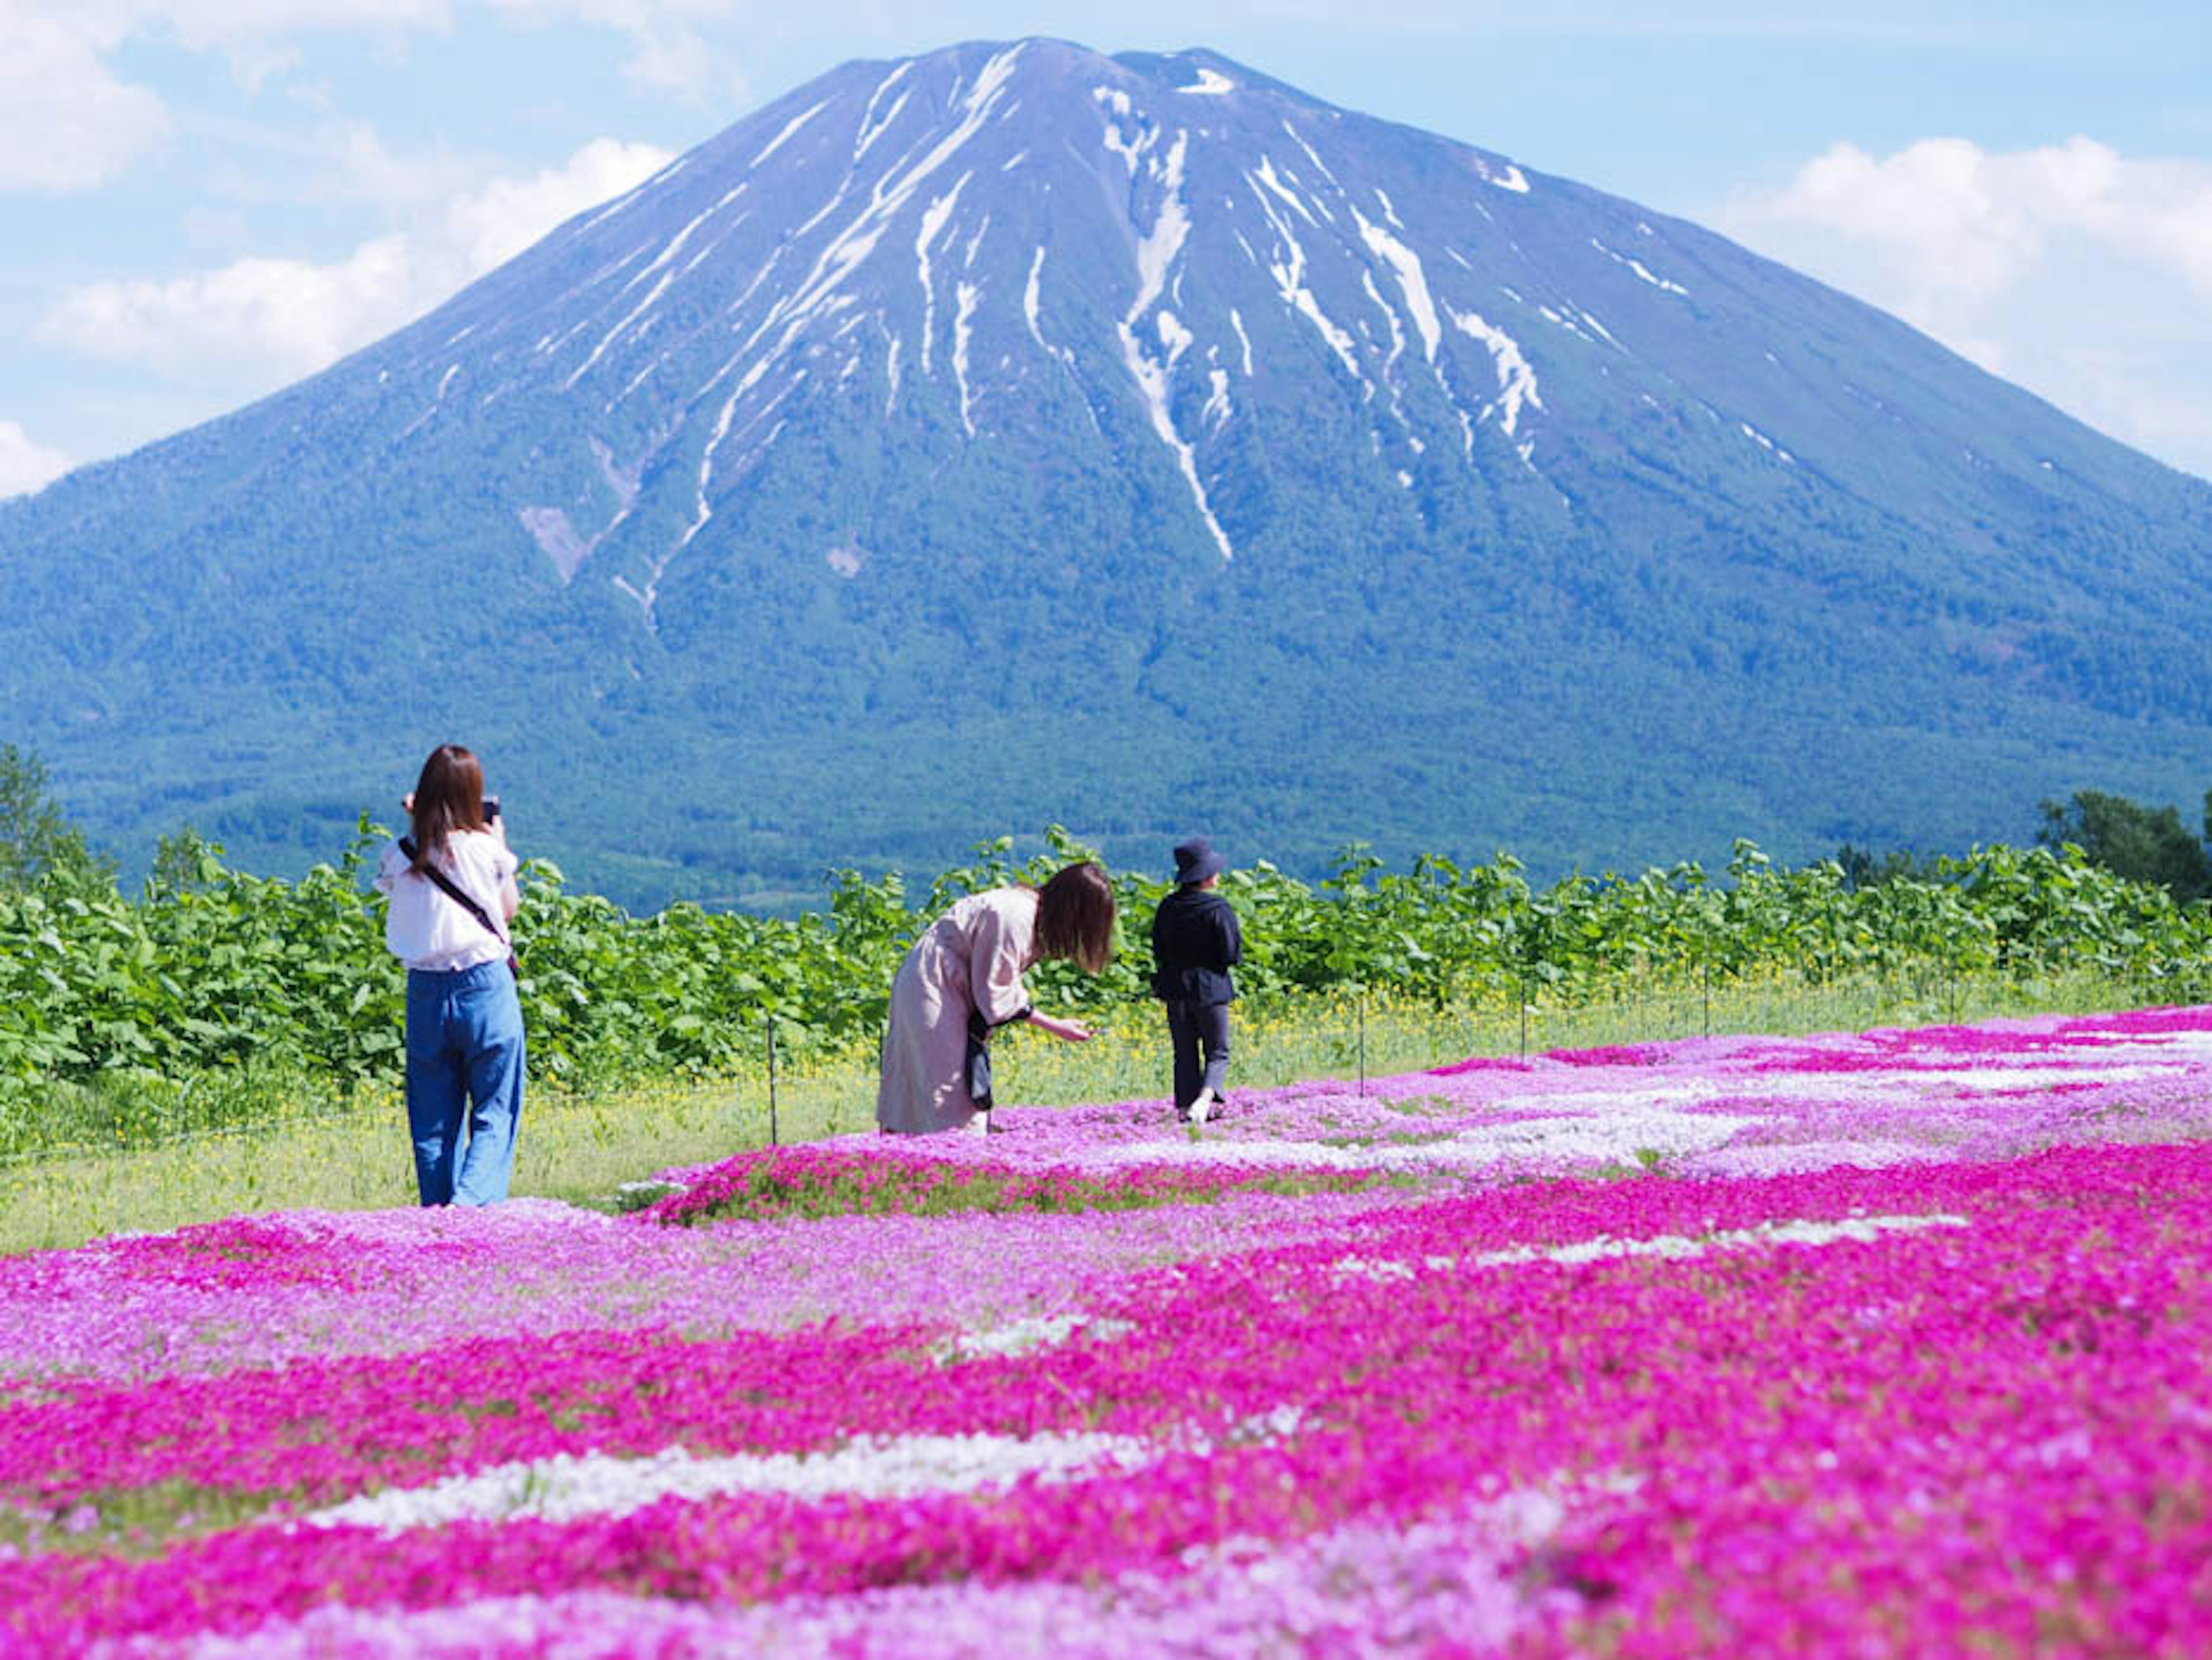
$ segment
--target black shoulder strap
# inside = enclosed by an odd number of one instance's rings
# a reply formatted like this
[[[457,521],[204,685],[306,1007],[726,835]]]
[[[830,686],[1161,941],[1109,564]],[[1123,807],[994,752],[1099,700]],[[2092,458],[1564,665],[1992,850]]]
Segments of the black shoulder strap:
[[[420,866],[420,873],[471,914],[504,946],[508,944],[507,935],[492,919],[484,908],[431,863],[425,861]],[[413,866],[416,860],[416,850],[410,838],[400,837],[397,844]]]

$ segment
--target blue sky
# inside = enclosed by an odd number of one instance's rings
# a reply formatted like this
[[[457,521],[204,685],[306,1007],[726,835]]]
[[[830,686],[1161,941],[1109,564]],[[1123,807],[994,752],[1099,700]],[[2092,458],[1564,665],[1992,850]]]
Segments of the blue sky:
[[[1884,307],[2083,419],[2180,467],[2212,477],[2212,7],[2196,3],[1342,3],[1342,0],[1124,0],[1115,5],[720,0],[0,0],[0,496],[34,487],[63,468],[121,453],[275,389],[402,324],[560,222],[780,94],[850,57],[893,57],[960,40],[1053,33],[1109,51],[1207,46],[1331,100],[1456,137],[1707,224]]]

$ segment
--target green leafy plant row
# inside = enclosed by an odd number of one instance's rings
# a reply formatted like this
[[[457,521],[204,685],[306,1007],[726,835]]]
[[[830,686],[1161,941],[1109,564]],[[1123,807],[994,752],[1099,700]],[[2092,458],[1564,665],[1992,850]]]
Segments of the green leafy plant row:
[[[1660,983],[1717,983],[1784,970],[1816,982],[1865,975],[1943,976],[2094,970],[2150,991],[2191,994],[2212,945],[2212,911],[2094,866],[2075,848],[1980,848],[1910,877],[1855,886],[1834,862],[1782,869],[1747,842],[1717,875],[1689,862],[1630,877],[1575,877],[1538,886],[1510,856],[1466,867],[1431,857],[1395,872],[1355,848],[1327,880],[1310,885],[1264,864],[1228,873],[1223,887],[1243,917],[1248,950],[1239,983],[1254,1006],[1318,993],[1370,990],[1447,1006],[1504,997],[1566,1004]],[[364,819],[342,856],[291,882],[230,870],[206,843],[171,853],[138,897],[125,896],[103,870],[64,867],[0,895],[0,1141],[25,1089],[120,1076],[268,1072],[327,1079],[334,1089],[396,1079],[400,1067],[403,973],[381,945],[381,904],[366,881],[382,832]],[[1042,875],[1085,851],[1054,830],[1045,854],[1018,865],[1003,839],[915,895],[899,875],[833,871],[820,909],[790,918],[709,911],[682,903],[643,917],[568,887],[550,864],[526,866],[526,902],[515,926],[533,1071],[580,1085],[757,1067],[770,1037],[791,1057],[872,1048],[898,960],[921,926],[960,893]],[[1032,979],[1041,1002],[1104,1014],[1146,1000],[1148,924],[1166,884],[1121,874],[1122,946],[1097,978],[1047,964]]]

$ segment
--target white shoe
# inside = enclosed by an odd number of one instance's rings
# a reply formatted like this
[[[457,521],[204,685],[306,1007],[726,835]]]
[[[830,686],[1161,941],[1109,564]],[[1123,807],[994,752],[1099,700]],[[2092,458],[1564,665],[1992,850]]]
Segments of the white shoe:
[[[964,1128],[966,1133],[977,1135],[986,1135],[991,1132],[991,1109],[976,1110]]]
[[[1195,1125],[1202,1125],[1206,1122],[1212,1109],[1212,1102],[1211,1095],[1202,1091],[1200,1096],[1193,1102],[1184,1115],[1187,1122]]]

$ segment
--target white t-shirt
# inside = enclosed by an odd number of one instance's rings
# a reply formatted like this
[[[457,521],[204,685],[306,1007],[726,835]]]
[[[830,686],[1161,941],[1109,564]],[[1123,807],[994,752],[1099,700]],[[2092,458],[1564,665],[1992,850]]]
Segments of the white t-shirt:
[[[509,946],[425,876],[415,873],[395,842],[385,849],[374,885],[389,897],[386,932],[386,946],[411,970],[453,971],[506,958]],[[432,860],[441,871],[497,922],[505,917],[505,898],[515,894],[516,856],[490,830],[457,830]]]

